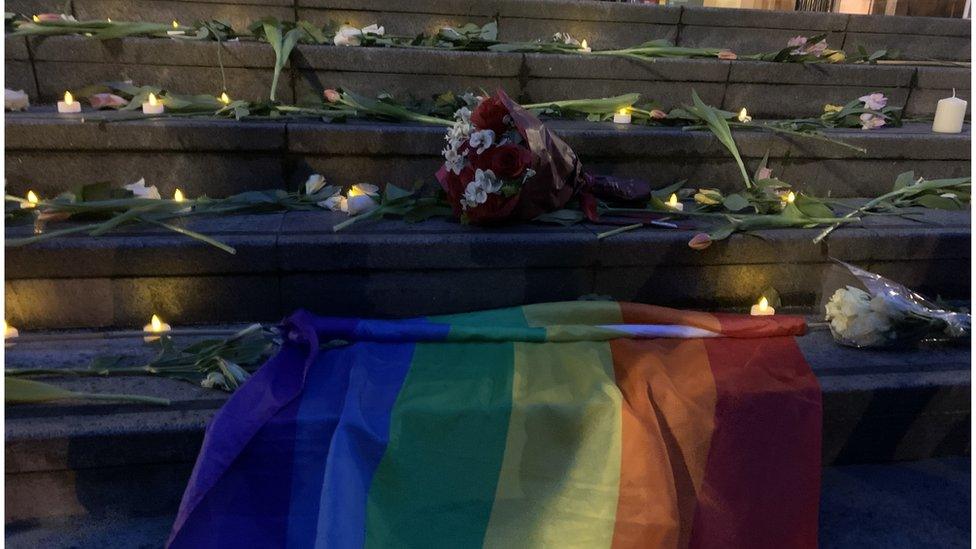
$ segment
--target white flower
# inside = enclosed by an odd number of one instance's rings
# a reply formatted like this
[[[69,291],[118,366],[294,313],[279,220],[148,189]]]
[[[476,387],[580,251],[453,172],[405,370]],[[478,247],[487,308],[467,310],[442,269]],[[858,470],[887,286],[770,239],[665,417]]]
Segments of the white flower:
[[[465,209],[476,206],[483,203],[487,200],[487,192],[483,185],[476,181],[470,181],[465,190],[464,195],[461,201],[461,205]]]
[[[379,188],[375,185],[362,183],[352,186],[347,193],[347,197],[345,201],[345,210],[350,216],[367,212],[374,209],[379,206],[378,197]]]
[[[324,200],[317,203],[318,206],[331,211],[340,211],[345,212],[347,208],[346,198],[337,192],[336,194]]]
[[[309,176],[304,186],[306,196],[307,195],[312,195],[318,192],[326,186],[326,179],[321,175],[316,173]]]
[[[228,389],[225,377],[220,372],[210,372],[205,379],[201,381],[201,387],[210,389],[215,388],[221,388]]]
[[[337,32],[333,41],[336,46],[360,46],[362,43],[363,34],[360,29],[347,25],[342,25]]]
[[[161,196],[156,186],[147,186],[143,177],[141,179],[131,184],[125,185],[125,189],[132,191],[136,198],[161,199]]]
[[[837,289],[826,305],[826,318],[830,323],[832,332],[843,341],[860,347],[867,347],[883,345],[893,338],[893,323],[898,319],[896,313],[890,309],[883,296],[872,296],[859,288],[849,287]]]
[[[865,108],[872,110],[880,110],[886,106],[888,99],[881,93],[874,93],[857,98],[864,103]]]
[[[447,169],[456,175],[458,175],[464,167],[466,162],[466,157],[458,152],[456,147],[447,147],[442,152],[445,159],[445,165]]]
[[[496,193],[502,188],[502,181],[490,170],[476,169],[474,182],[482,186],[488,193]]]
[[[862,125],[861,130],[869,130],[881,127],[885,125],[885,121],[884,117],[870,113],[862,113],[859,118]]]
[[[492,146],[495,136],[494,131],[489,129],[482,130],[471,133],[469,140],[469,145],[477,150],[479,155]]]
[[[22,90],[11,90],[5,88],[5,110],[14,111],[21,111],[26,110],[29,106],[29,96]]]
[[[462,101],[469,107],[476,106],[480,103],[483,98],[479,96],[477,96],[470,92],[465,92],[461,97]],[[463,110],[467,111],[467,116],[469,120],[471,111],[464,107],[457,112],[461,112]],[[455,117],[459,116],[455,112]]]
[[[361,29],[362,34],[372,34],[377,36],[381,36],[385,35],[385,28],[374,23],[368,26]]]

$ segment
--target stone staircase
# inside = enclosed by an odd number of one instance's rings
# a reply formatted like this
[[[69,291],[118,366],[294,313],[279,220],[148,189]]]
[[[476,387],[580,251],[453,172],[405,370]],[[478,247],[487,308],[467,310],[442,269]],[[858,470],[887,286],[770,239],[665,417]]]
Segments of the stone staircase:
[[[74,236],[6,251],[6,319],[27,334],[7,351],[7,367],[81,367],[100,352],[144,356],[149,350],[113,331],[138,328],[155,312],[176,325],[226,328],[252,321],[275,322],[299,306],[325,314],[402,317],[580,298],[588,294],[673,306],[742,311],[768,286],[778,288],[787,311],[811,314],[822,297],[822,282],[831,258],[847,260],[935,297],[970,300],[971,213],[917,209],[904,217],[879,216],[837,231],[818,246],[811,242],[816,230],[790,229],[735,236],[700,252],[686,247],[693,230],[640,229],[601,240],[595,236],[610,227],[585,224],[568,227],[528,225],[483,229],[437,220],[414,225],[388,220],[331,231],[344,216],[322,211],[189,219],[180,222],[237,248],[234,256],[163,230],[135,226],[100,237]],[[649,63],[572,56],[298,46],[279,85],[279,100],[300,101],[332,86],[414,98],[449,91],[503,88],[524,102],[637,92],[667,108],[689,102],[693,89],[708,103],[734,111],[744,106],[757,118],[815,116],[826,103],[843,103],[871,91],[882,91],[910,117],[931,117],[937,99],[953,93],[969,100],[969,66],[928,66],[925,59],[969,61],[970,27],[966,20],[759,12],[556,0],[272,0],[208,1],[74,0],[76,17],[163,21],[224,18],[238,29],[261,17],[383,24],[391,34],[412,34],[444,25],[497,19],[502,40],[528,40],[566,31],[602,50],[664,37],[686,46],[725,46],[743,54],[779,49],[793,35],[827,33],[832,48],[895,48],[914,63],[891,65],[794,65],[741,61],[663,59]],[[274,63],[270,45],[246,42],[222,44],[135,38],[102,42],[77,37],[7,38],[5,67],[8,88],[27,89],[36,108],[5,116],[7,192],[51,196],[77,184],[108,180],[121,185],[144,177],[167,197],[178,187],[190,196],[219,196],[266,188],[297,189],[310,173],[323,173],[332,183],[433,184],[444,132],[431,126],[366,122],[181,120],[123,121],[121,115],[58,116],[50,106],[66,89],[126,78],[187,93],[217,93],[224,88],[216,61],[219,46],[232,98],[267,99]],[[113,536],[128,547],[158,542],[179,499],[207,422],[226,396],[162,378],[59,380],[72,388],[160,395],[175,400],[168,409],[106,403],[8,407],[6,424],[7,540],[13,546],[96,546]],[[820,327],[798,341],[824,389],[824,478],[844,478],[840,465],[969,456],[970,356],[968,348],[928,348],[911,352],[869,352],[839,348]],[[971,134],[934,134],[923,120],[896,129],[831,131],[830,136],[868,150],[864,155],[832,144],[737,130],[734,137],[750,167],[767,153],[775,175],[808,192],[856,204],[890,190],[896,175],[909,169],[928,178],[969,176]],[[690,185],[734,190],[741,184],[729,153],[707,132],[556,120],[552,125],[594,173],[643,178],[661,186],[686,178]],[[858,537],[838,513],[824,512],[825,546],[847,546]],[[5,9],[29,14],[61,10],[61,0],[14,0]],[[6,238],[27,236],[33,228],[10,226]]]

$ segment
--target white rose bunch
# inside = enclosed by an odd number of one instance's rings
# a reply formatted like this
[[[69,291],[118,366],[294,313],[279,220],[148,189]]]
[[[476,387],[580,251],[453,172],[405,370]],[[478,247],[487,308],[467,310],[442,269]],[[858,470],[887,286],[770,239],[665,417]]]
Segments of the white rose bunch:
[[[826,305],[826,318],[830,323],[830,329],[839,341],[859,347],[874,347],[886,345],[895,339],[895,327],[903,316],[889,307],[883,296],[872,296],[859,288],[848,286],[836,290]]]

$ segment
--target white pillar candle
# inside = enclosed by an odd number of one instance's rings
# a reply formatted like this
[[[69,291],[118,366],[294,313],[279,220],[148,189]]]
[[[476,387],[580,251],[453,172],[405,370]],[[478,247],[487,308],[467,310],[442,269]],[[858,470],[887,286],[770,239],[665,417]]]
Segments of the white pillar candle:
[[[952,97],[942,99],[938,101],[932,131],[939,133],[961,133],[967,107],[967,102],[955,96],[955,91],[954,89]]]
[[[57,103],[58,112],[64,114],[81,113],[81,104],[75,100],[70,92],[66,91],[64,95],[64,100]]]
[[[615,113],[613,117],[613,122],[619,124],[631,124],[632,120],[632,116],[627,109],[621,109]]]
[[[142,104],[142,110],[144,114],[162,114],[164,111],[164,105],[160,102],[158,100],[154,94],[150,93],[148,97],[148,101]]]
[[[775,314],[775,309],[769,305],[766,297],[762,297],[759,302],[751,307],[750,314],[753,316],[769,316]]]

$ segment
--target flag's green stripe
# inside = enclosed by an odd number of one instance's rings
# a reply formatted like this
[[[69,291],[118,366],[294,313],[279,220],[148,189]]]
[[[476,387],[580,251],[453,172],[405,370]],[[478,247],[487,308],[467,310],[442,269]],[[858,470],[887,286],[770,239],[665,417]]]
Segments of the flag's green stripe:
[[[479,547],[482,543],[494,500],[505,445],[511,408],[514,344],[508,343],[429,343],[417,344],[411,369],[394,406],[387,450],[374,476],[367,503],[366,539],[368,547]],[[479,315],[478,322],[499,324],[526,323],[518,308]]]
[[[572,302],[543,303],[523,306],[524,315],[529,326],[576,325],[590,325],[595,326],[609,324],[618,324],[622,322],[622,313],[619,303],[615,301],[576,301]]]
[[[503,464],[484,546],[504,548],[581,547],[592,548],[611,547],[619,487],[621,455],[621,395],[616,385],[610,348],[604,341],[552,344],[516,343],[512,409]]]

